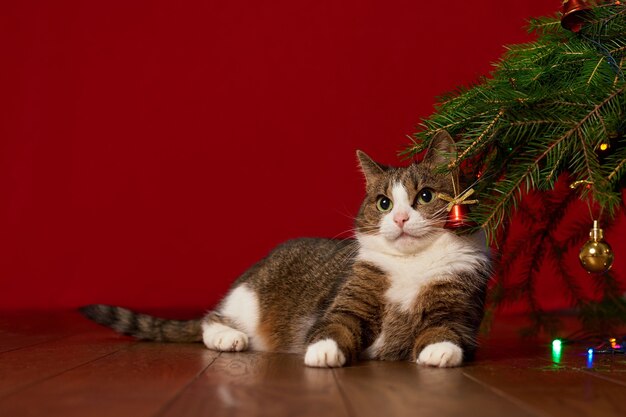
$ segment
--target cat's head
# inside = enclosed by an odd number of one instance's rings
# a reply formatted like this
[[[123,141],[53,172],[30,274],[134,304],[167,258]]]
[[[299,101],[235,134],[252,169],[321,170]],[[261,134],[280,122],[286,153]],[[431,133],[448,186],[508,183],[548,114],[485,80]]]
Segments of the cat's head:
[[[437,197],[438,193],[454,195],[451,174],[437,174],[435,168],[449,161],[449,156],[454,148],[454,141],[447,132],[441,131],[434,137],[432,147],[428,150],[422,162],[399,168],[385,166],[375,162],[363,152],[357,150],[357,155],[366,180],[366,197],[355,220],[357,236],[361,246],[396,255],[405,255],[418,252],[442,233],[447,233],[444,228],[447,215],[446,207],[447,202]]]

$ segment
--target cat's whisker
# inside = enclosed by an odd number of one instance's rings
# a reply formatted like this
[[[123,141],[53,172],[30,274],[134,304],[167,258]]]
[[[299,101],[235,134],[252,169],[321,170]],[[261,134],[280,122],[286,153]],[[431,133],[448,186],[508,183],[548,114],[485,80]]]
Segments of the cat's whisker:
[[[354,214],[348,211],[348,209],[344,207],[343,210],[337,210],[337,213],[351,220],[354,220]]]
[[[336,239],[342,236],[346,236],[355,237],[359,232],[363,232],[378,231],[380,227],[376,226],[360,226],[362,227],[348,229],[341,232],[332,237],[332,239]]]
[[[333,236],[331,239],[337,239],[343,236],[353,237],[354,235],[354,229],[349,229],[344,231],[343,231]]]

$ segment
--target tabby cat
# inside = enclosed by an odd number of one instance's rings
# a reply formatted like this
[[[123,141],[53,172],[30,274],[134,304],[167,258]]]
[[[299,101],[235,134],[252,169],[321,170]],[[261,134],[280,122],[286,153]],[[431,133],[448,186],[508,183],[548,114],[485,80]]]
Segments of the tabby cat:
[[[430,366],[453,367],[472,357],[477,345],[477,330],[482,319],[485,291],[490,272],[489,261],[483,234],[460,236],[444,228],[447,203],[437,197],[437,193],[453,194],[450,176],[435,173],[434,167],[446,162],[446,152],[455,142],[443,130],[435,138],[434,145],[421,162],[400,168],[387,167],[375,162],[362,152],[356,152],[366,180],[366,197],[355,219],[355,240],[301,239],[285,242],[238,278],[217,308],[200,319],[186,321],[166,320],[112,306],[90,305],[81,309],[86,316],[119,332],[141,339],[174,342],[203,342],[210,349],[220,351],[255,350],[304,354],[304,364],[313,367],[340,367],[360,359],[407,360]]]

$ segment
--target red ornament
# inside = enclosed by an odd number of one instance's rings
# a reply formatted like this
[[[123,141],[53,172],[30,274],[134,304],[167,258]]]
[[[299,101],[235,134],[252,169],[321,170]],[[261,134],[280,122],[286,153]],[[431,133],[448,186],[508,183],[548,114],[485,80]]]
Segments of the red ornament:
[[[469,208],[466,204],[454,204],[448,214],[447,220],[444,228],[453,229],[459,229],[475,227],[477,226],[477,224],[468,220]]]
[[[562,27],[575,33],[577,33],[583,26],[587,20],[589,14],[592,9],[585,0],[566,0],[563,4],[561,22]]]

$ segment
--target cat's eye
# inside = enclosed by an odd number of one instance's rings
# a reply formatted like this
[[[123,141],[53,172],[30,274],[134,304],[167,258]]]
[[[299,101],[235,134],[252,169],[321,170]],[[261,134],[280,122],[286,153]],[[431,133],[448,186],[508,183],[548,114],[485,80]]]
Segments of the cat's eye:
[[[428,188],[423,188],[425,189],[420,190],[417,195],[416,200],[418,204],[427,204],[433,201],[434,197],[434,192],[432,189]]]
[[[382,212],[386,212],[392,209],[393,205],[393,202],[387,197],[382,195],[378,197],[376,204],[377,209]]]

